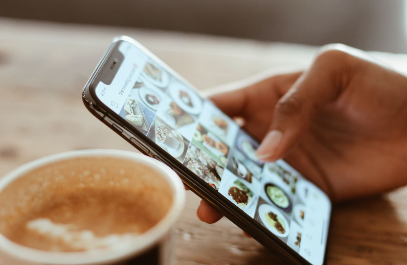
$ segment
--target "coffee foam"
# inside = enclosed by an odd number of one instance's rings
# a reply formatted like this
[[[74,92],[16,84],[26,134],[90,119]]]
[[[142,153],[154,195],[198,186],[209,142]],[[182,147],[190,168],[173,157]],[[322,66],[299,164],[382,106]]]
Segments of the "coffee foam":
[[[26,229],[31,230],[31,232],[39,234],[53,240],[61,241],[71,249],[80,250],[88,250],[97,248],[108,247],[116,244],[120,242],[128,241],[135,238],[138,235],[134,233],[128,233],[120,235],[118,234],[111,234],[104,237],[98,237],[90,230],[86,230],[76,231],[75,226],[71,225],[58,224],[54,223],[49,219],[45,218],[41,218],[33,220],[27,223]]]
[[[15,180],[0,193],[0,233],[15,242],[32,248],[55,251],[74,251],[105,247],[120,241],[128,239],[146,231],[151,228],[166,215],[172,203],[172,194],[170,185],[153,169],[145,165],[129,160],[112,158],[85,157],[56,162],[36,169]]]

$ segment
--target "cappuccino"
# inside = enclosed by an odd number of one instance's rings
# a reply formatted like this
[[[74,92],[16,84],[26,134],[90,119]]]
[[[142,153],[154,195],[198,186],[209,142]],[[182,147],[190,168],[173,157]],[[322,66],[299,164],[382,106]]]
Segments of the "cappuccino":
[[[107,247],[123,241],[129,240],[147,231],[157,224],[168,212],[173,202],[173,192],[168,182],[157,172],[149,166],[129,160],[110,157],[80,157],[71,159],[58,161],[32,170],[16,179],[4,188],[0,194],[0,233],[14,242],[34,249],[63,252],[82,251]]]

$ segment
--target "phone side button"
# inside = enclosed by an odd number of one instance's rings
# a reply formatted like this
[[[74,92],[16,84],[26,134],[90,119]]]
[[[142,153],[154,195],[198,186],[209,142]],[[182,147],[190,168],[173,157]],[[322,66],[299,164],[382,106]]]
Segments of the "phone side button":
[[[117,124],[113,123],[112,126],[113,129],[117,132],[121,134],[122,132],[123,134],[123,129],[118,126]]]
[[[137,145],[139,148],[147,154],[150,155],[149,149],[148,149],[141,143],[136,139],[132,137],[130,137],[130,141]]]

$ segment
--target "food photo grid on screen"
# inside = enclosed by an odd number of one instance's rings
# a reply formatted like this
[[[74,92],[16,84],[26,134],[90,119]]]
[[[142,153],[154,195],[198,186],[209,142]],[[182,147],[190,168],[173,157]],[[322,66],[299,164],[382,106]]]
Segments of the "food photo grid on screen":
[[[192,89],[151,60],[148,60],[133,87],[120,113],[123,118],[175,158],[222,195],[296,251],[300,252],[301,240],[304,233],[304,221],[307,214],[307,198],[310,194],[309,182],[303,179],[300,174],[283,161],[265,164],[256,158],[255,153],[259,144],[239,127],[234,121],[224,114],[211,102],[203,99]]]

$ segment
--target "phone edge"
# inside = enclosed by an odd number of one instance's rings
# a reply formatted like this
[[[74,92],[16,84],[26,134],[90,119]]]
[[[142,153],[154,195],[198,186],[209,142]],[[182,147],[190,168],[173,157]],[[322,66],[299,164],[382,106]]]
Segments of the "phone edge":
[[[196,175],[191,172],[186,172],[173,162],[156,151],[154,146],[149,145],[149,152],[147,152],[142,148],[148,148],[141,143],[145,139],[137,139],[140,137],[118,121],[115,117],[109,115],[109,112],[98,106],[96,101],[93,97],[89,90],[92,82],[101,69],[103,64],[108,57],[115,46],[120,41],[125,41],[130,42],[160,64],[164,69],[177,78],[184,82],[200,94],[197,89],[159,58],[138,42],[131,38],[126,36],[114,37],[114,39],[108,50],[99,62],[93,73],[87,82],[83,90],[82,97],[84,105],[91,113],[143,154],[154,158],[171,167],[180,177],[187,186],[198,196],[207,202],[240,228],[252,235],[253,238],[281,258],[293,264],[302,264],[313,265],[286,244],[282,242],[278,242],[279,239],[275,240],[262,230],[266,230],[252,218],[248,216],[243,215],[235,209],[224,203],[215,197],[221,197],[206,191],[209,189],[204,185],[196,181],[197,179],[188,175]],[[327,254],[329,235],[329,228],[326,243],[323,264],[327,263]],[[133,142],[128,136],[133,137],[139,141]],[[328,226],[330,228],[332,209]],[[107,116],[112,122],[106,121]],[[117,131],[119,127],[123,131]],[[97,111],[103,114],[102,117]]]

